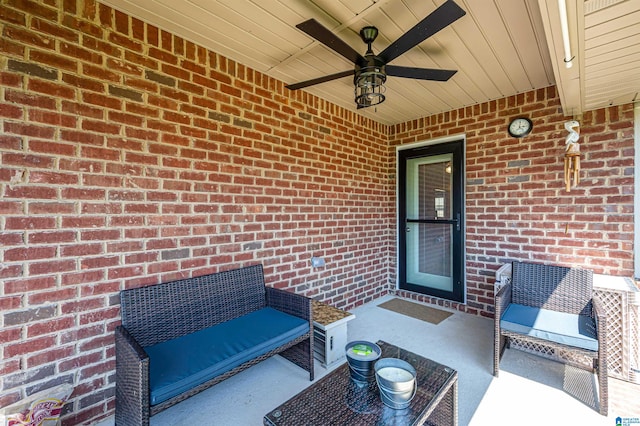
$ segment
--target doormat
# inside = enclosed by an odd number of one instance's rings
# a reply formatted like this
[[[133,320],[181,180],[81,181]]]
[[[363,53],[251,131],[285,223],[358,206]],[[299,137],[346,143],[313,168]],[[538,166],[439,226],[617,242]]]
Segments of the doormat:
[[[420,304],[397,298],[394,298],[376,306],[434,324],[438,324],[448,317],[452,315],[452,313]]]

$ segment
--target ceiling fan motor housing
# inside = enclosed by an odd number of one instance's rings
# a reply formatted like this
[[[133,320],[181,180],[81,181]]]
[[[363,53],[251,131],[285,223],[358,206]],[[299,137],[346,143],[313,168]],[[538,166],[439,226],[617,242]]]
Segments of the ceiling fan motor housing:
[[[386,81],[386,77],[385,62],[379,57],[372,54],[365,56],[365,64],[355,64],[354,82],[357,86],[361,80],[368,78],[373,83],[377,85],[382,84]],[[368,77],[376,77],[372,80]],[[362,84],[364,84],[363,80]]]

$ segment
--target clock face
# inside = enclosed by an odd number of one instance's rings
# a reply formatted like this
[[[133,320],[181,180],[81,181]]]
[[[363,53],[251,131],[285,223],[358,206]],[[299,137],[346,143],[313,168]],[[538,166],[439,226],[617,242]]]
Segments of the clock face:
[[[508,131],[511,136],[519,138],[527,135],[531,132],[532,128],[532,124],[531,120],[525,117],[519,117],[521,118],[516,118],[512,120],[508,128]]]

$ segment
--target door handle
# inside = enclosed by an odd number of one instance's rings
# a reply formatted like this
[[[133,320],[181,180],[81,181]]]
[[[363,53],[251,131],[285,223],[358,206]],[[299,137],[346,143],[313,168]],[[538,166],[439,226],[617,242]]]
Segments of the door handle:
[[[406,218],[405,221],[407,223],[426,223],[437,224],[442,223],[451,224],[455,224],[456,231],[461,231],[461,214],[462,213],[458,212],[455,218],[449,219],[412,219]],[[406,232],[410,232],[410,227],[405,227]]]

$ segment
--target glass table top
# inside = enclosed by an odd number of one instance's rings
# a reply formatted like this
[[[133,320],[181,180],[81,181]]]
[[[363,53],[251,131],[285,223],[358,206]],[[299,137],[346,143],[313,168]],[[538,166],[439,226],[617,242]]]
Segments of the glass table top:
[[[457,372],[446,366],[386,342],[377,341],[382,350],[382,358],[398,358],[408,362],[416,369],[417,391],[408,408],[398,410],[388,407],[382,403],[375,380],[367,386],[358,386],[351,380],[348,367],[346,362],[301,392],[267,414],[264,418],[264,425],[398,425],[420,425],[436,407],[433,401],[439,401],[443,393],[449,391],[457,379]]]

